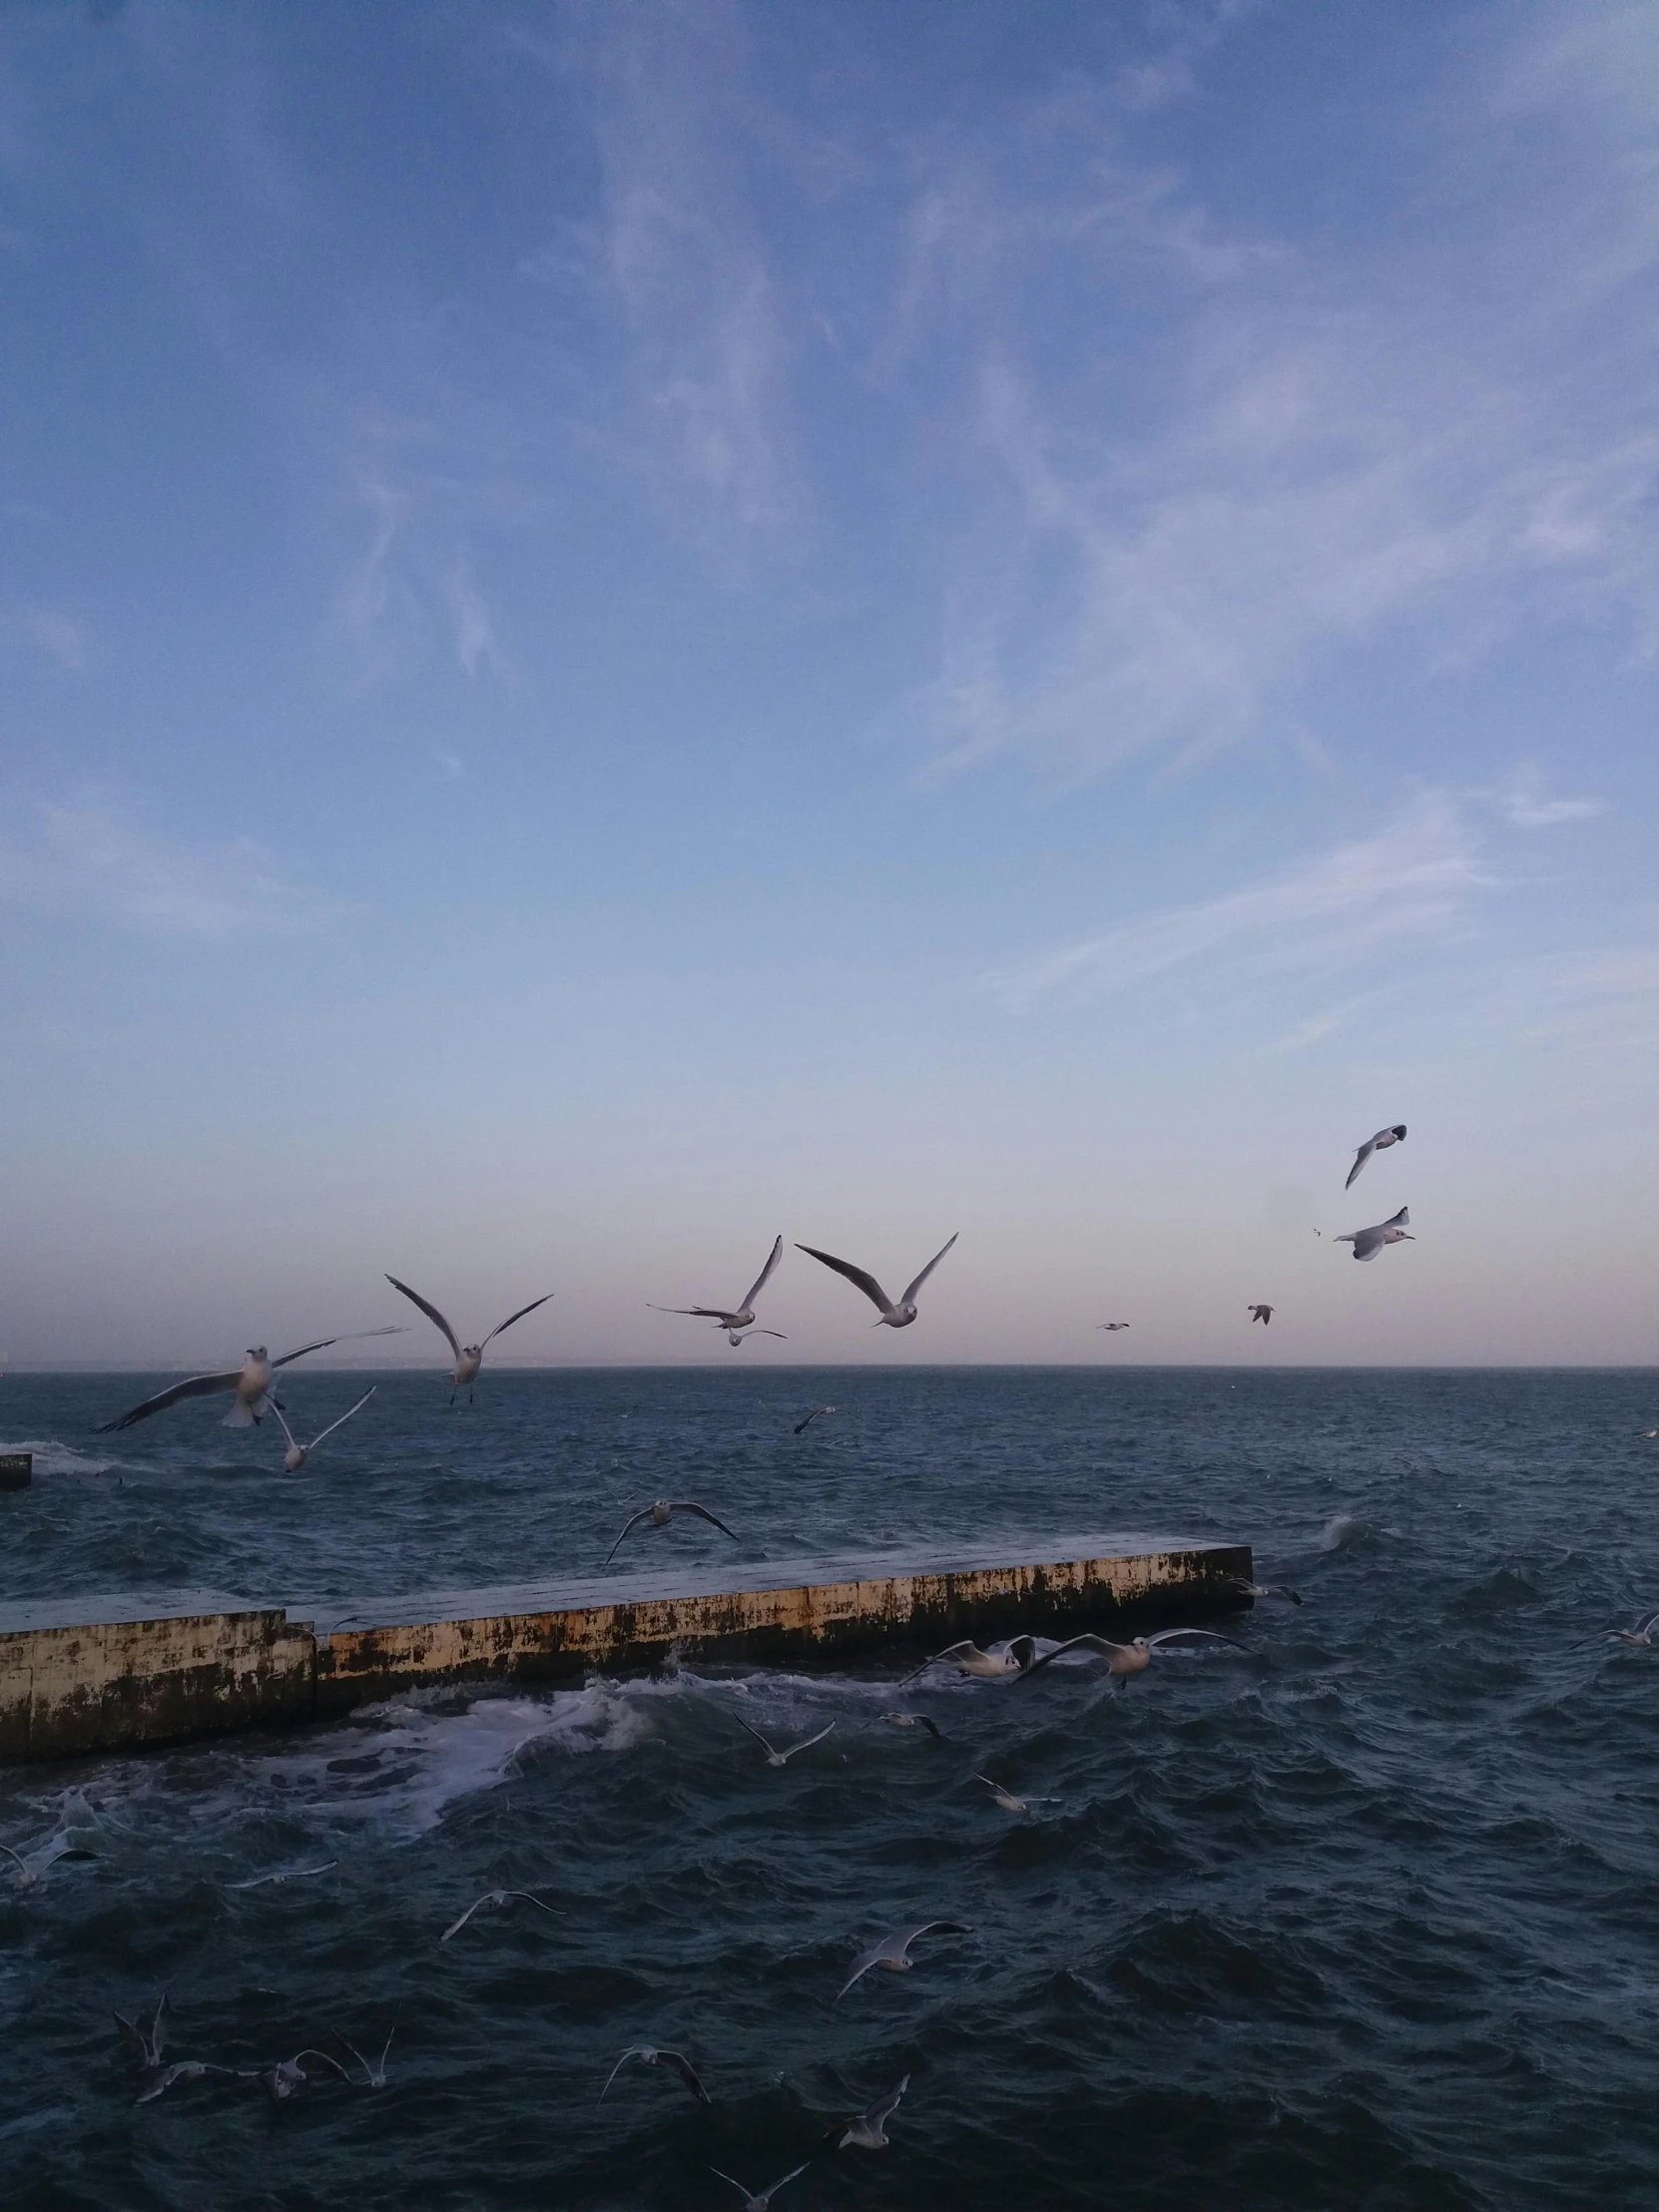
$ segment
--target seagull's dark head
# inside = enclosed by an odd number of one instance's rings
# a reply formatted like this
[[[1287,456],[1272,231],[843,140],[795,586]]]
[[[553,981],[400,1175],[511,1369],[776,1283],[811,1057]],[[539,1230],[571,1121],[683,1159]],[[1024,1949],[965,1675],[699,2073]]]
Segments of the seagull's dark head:
[[[251,1361],[264,1362],[269,1358],[268,1347],[262,1346],[255,1348],[248,1348],[247,1356]]]

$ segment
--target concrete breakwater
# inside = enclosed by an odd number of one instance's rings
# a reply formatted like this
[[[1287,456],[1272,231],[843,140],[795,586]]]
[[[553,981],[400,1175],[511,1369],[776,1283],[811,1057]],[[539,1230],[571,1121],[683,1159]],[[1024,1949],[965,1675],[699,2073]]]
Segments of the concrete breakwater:
[[[1249,1603],[1237,1585],[1253,1575],[1250,1547],[1158,1537],[1053,1539],[1036,1555],[983,1550],[768,1563],[721,1575],[718,1588],[690,1573],[565,1581],[357,1605],[261,1606],[228,1593],[186,1591],[0,1607],[0,1760],[15,1762],[155,1745],[264,1725],[326,1719],[400,1691],[451,1684],[491,1684],[648,1669],[671,1657],[779,1662],[866,1660],[884,1651],[934,1649],[964,1635],[986,1640],[1024,1629],[1060,1637],[1089,1627],[1120,1633],[1202,1619]]]

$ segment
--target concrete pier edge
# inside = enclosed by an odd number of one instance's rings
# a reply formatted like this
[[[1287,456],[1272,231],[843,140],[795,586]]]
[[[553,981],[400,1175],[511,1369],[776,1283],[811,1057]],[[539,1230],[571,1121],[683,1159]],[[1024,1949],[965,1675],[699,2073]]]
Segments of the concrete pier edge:
[[[805,1563],[802,1579],[712,1590],[647,1580],[596,1596],[595,1585],[566,1583],[501,1594],[502,1607],[452,1618],[432,1602],[375,1608],[388,1617],[322,1628],[279,1607],[249,1605],[209,1592],[168,1604],[104,1601],[104,1618],[86,1619],[87,1603],[0,1609],[0,1761],[11,1763],[158,1746],[267,1725],[324,1720],[413,1688],[547,1681],[648,1670],[669,1659],[841,1662],[934,1648],[967,1635],[983,1641],[1025,1630],[1060,1637],[1090,1628],[1125,1634],[1245,1608],[1253,1561],[1249,1546],[1162,1539],[1155,1549],[1103,1549],[1099,1539],[1057,1540],[1050,1559],[895,1566],[883,1559]]]

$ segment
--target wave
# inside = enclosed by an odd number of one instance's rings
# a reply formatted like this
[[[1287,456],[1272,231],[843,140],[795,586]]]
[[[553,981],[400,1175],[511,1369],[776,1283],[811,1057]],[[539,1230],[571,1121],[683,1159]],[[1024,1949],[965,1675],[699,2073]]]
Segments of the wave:
[[[52,1475],[99,1475],[128,1464],[115,1457],[85,1453],[56,1439],[33,1438],[0,1443],[0,1452],[32,1454],[35,1474]]]

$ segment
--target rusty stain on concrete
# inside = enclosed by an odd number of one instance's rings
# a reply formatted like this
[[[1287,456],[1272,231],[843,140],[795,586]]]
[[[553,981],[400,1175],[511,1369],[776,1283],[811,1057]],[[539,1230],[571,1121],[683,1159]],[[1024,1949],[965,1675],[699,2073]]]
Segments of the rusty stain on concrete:
[[[592,1602],[594,1585],[549,1586],[540,1605],[513,1604],[469,1615],[316,1628],[276,1607],[170,1612],[153,1604],[145,1618],[81,1619],[74,1608],[32,1608],[13,1626],[0,1611],[0,1759],[18,1761],[157,1744],[257,1725],[326,1718],[402,1690],[436,1685],[568,1678],[595,1669],[619,1672],[649,1668],[675,1652],[706,1659],[846,1660],[903,1645],[933,1648],[965,1635],[987,1640],[1023,1629],[1062,1636],[1081,1629],[1168,1624],[1247,1604],[1235,1585],[1253,1576],[1248,1546],[1194,1544],[1009,1565],[939,1564],[913,1571],[837,1573],[764,1588],[661,1590]]]

